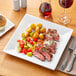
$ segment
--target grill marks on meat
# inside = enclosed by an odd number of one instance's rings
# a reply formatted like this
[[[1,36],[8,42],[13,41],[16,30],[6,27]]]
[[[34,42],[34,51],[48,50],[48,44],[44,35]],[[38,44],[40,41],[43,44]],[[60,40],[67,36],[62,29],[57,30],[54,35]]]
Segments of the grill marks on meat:
[[[56,54],[54,53],[56,53],[56,49],[57,43],[55,42],[59,41],[59,34],[58,34],[56,29],[48,29],[48,30],[45,35],[44,42],[39,41],[37,42],[37,46],[35,47],[40,48],[38,51],[36,48],[33,50],[33,55],[43,61],[46,59],[49,61],[51,60],[53,56],[52,53]]]
[[[45,47],[51,52],[55,54],[56,52],[56,50],[54,48],[47,44],[45,44]]]
[[[45,51],[41,51],[41,53],[49,62],[51,60],[51,56],[46,52]]]
[[[59,41],[59,34],[58,34],[56,29],[48,29],[47,33],[46,31],[47,35],[46,33],[44,44],[45,42],[44,46],[48,49],[53,53],[55,54],[56,53],[56,49],[57,43],[54,41]],[[47,43],[46,44],[46,42],[47,42]]]
[[[38,51],[49,61],[52,59],[52,54],[50,53],[49,55],[49,50],[48,50],[45,48],[42,49]]]
[[[35,51],[37,50],[33,51],[33,55],[43,61],[45,60],[44,56],[37,51]]]
[[[55,33],[57,34],[53,34],[53,38],[55,41],[59,41],[59,34]]]
[[[44,47],[48,49],[49,50],[51,50],[49,51],[55,54],[56,52],[56,45],[57,45],[55,41],[44,41]]]
[[[53,40],[58,41],[59,41],[59,34],[58,34],[56,29],[48,29],[47,34],[48,34],[53,37]]]
[[[58,43],[54,42],[53,41],[52,46],[55,50],[57,46],[57,44]]]
[[[35,50],[37,49],[33,50],[33,55],[43,61],[46,59],[45,58],[49,61],[52,59],[52,55],[50,51],[45,48],[40,48],[39,50]],[[38,47],[40,47],[44,46],[40,44],[38,45],[36,46]],[[43,59],[42,57],[44,56],[44,60]]]
[[[49,40],[52,41],[53,40],[53,36],[52,36],[48,34],[45,35],[45,40]]]
[[[57,30],[55,29],[48,29],[48,31],[46,32],[51,33],[57,33]]]
[[[48,47],[46,48],[50,47],[54,49],[56,49],[57,43],[54,41],[44,41],[44,47]]]

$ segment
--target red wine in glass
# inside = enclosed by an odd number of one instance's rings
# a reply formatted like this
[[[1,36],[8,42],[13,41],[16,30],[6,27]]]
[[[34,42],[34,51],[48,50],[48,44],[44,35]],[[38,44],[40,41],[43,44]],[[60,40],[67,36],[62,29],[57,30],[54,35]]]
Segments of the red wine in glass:
[[[60,7],[61,5],[64,9],[64,13],[60,14],[58,17],[58,21],[64,24],[67,24],[71,22],[71,16],[70,15],[66,13],[66,8],[68,8],[72,6],[73,2],[73,0],[59,0]]]
[[[73,0],[59,0],[59,4],[64,8],[68,8],[71,7],[72,3],[73,5]]]
[[[52,8],[51,10],[51,5],[49,3],[45,2],[43,2],[42,4],[41,2],[40,9],[39,7],[40,13],[44,16],[50,16],[51,14]]]

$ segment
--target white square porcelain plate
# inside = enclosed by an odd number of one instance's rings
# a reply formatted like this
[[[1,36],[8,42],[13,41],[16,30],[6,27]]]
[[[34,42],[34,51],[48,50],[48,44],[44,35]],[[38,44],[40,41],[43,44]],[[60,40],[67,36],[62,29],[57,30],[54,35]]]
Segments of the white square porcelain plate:
[[[0,37],[3,35],[13,27],[14,27],[14,25],[11,21],[6,18],[6,22],[7,20],[5,27],[5,29],[1,31],[0,32]]]
[[[59,61],[66,46],[72,34],[73,30],[60,25],[47,21],[33,16],[26,14],[19,25],[17,29],[12,37],[9,41],[7,45],[4,50],[5,53],[12,55],[17,57],[28,61],[39,65],[45,67],[49,69],[55,70],[57,65]],[[33,56],[32,57],[28,57],[28,56],[21,53],[17,53],[16,46],[17,40],[20,39],[21,39],[21,33],[25,31],[29,26],[29,25],[33,23],[37,24],[38,23],[42,23],[45,28],[46,26],[46,29],[50,28],[54,29],[58,29],[57,30],[60,36],[60,39],[58,43],[57,44],[56,54],[54,54],[52,60],[48,62],[47,60],[43,61],[40,60]]]

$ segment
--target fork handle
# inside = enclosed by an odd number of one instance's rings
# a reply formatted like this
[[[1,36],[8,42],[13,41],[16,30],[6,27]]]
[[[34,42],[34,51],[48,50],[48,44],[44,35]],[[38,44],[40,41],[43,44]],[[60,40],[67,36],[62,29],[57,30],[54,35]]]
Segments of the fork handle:
[[[72,69],[76,56],[74,54],[69,64],[66,69],[67,72],[70,72]]]
[[[68,51],[67,55],[60,68],[62,70],[64,70],[67,64],[67,62],[70,56],[70,51]]]

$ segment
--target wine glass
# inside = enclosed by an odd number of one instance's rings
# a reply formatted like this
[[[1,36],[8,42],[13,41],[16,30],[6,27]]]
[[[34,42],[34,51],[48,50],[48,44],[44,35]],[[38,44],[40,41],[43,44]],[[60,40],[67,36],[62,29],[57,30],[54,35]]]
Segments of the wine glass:
[[[41,0],[41,4],[40,5],[39,10],[42,16],[46,18],[50,17],[52,11],[51,7],[50,0]]]
[[[66,8],[72,7],[70,6],[73,4],[73,0],[59,0],[60,7],[61,5],[64,9],[64,13],[58,16],[58,21],[64,24],[67,24],[71,22],[71,18],[69,14],[66,13]]]

